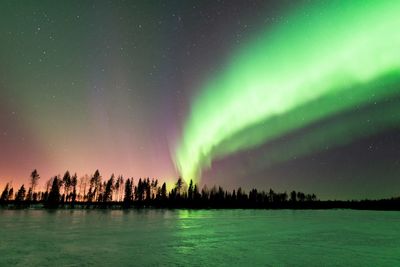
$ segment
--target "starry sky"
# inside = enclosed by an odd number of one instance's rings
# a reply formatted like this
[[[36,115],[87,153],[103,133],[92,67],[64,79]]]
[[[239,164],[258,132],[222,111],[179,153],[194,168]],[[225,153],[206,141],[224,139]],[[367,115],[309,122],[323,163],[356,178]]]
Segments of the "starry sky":
[[[394,34],[400,26],[400,5],[394,1],[235,1],[0,1],[0,187],[11,180],[15,186],[27,181],[31,171],[37,167],[43,183],[53,175],[62,173],[67,169],[80,175],[91,174],[98,168],[105,179],[114,172],[129,177],[157,177],[170,183],[180,176],[207,185],[219,184],[228,189],[239,187],[314,192],[322,198],[378,198],[400,195],[400,38]]]

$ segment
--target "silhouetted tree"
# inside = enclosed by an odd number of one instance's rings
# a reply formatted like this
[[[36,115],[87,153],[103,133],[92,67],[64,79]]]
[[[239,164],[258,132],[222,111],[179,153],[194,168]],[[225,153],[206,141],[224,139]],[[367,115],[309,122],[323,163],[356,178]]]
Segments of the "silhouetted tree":
[[[281,201],[283,202],[287,202],[288,198],[288,196],[287,192],[285,192],[281,194]]]
[[[144,197],[144,191],[145,187],[144,182],[140,177],[138,183],[136,188],[135,186],[135,199],[140,202],[143,201]]]
[[[193,182],[191,178],[188,189],[188,199],[191,200],[193,199]]]
[[[28,193],[26,195],[25,201],[32,201],[33,200],[32,189],[33,188],[29,188],[28,191]]]
[[[176,192],[177,196],[180,196],[182,187],[183,187],[183,181],[181,177],[179,177],[176,184],[175,185]]]
[[[48,179],[45,184],[46,190],[46,192],[49,192],[51,188],[53,181],[53,177],[49,179]]]
[[[35,189],[37,185],[40,178],[40,177],[36,169],[34,169],[31,174],[30,177],[30,183],[29,194],[28,192],[29,199],[27,200],[32,200],[32,195],[35,191]]]
[[[85,175],[79,178],[79,200],[81,201],[83,201],[87,200],[86,190],[88,185],[89,181],[90,180],[88,175]]]
[[[69,197],[69,193],[71,186],[71,176],[68,170],[67,170],[64,175],[62,179],[62,183],[64,187],[64,193],[66,202],[68,202]]]
[[[34,192],[35,187],[39,176],[36,170],[31,173],[30,186],[28,194],[23,184],[15,195],[15,201],[7,202],[14,197],[13,189],[7,183],[0,197],[0,202],[7,205],[14,205],[18,207],[28,206],[31,201],[38,201],[44,204],[46,208],[55,208],[66,201],[66,207],[74,208],[77,198],[88,202],[79,204],[89,207],[112,207],[119,204],[125,208],[133,206],[138,207],[161,207],[184,208],[305,208],[334,207],[328,202],[317,202],[316,194],[306,194],[301,192],[291,191],[289,197],[286,192],[274,192],[271,188],[267,193],[253,188],[248,194],[240,187],[232,193],[215,184],[210,191],[205,184],[200,194],[197,184],[190,180],[188,187],[180,176],[173,187],[168,193],[165,181],[160,188],[158,179],[148,177],[144,179],[140,178],[136,186],[131,177],[125,184],[121,175],[116,180],[113,173],[109,180],[103,182],[97,169],[90,179],[87,175],[79,179],[79,195],[77,195],[77,188],[78,181],[76,173],[71,177],[70,172],[66,171],[62,179],[58,176],[46,181],[46,192]],[[357,202],[351,203],[336,201],[335,207],[370,207],[370,202]],[[90,187],[86,196],[86,186],[90,181]],[[121,204],[116,203],[112,200],[124,200]],[[394,206],[397,200],[400,204],[400,198],[389,204]],[[64,188],[62,196],[59,191]],[[113,205],[108,205],[111,201]]]
[[[97,195],[96,201],[98,202],[102,202],[103,201],[103,197],[106,184],[106,182],[101,182],[101,179],[100,182],[97,192],[98,192]]]
[[[71,195],[71,201],[73,204],[74,206],[77,196],[77,192],[76,187],[78,182],[77,179],[77,175],[76,173],[72,176],[71,181],[72,192]]]
[[[194,185],[193,194],[193,199],[197,202],[200,200],[201,196],[199,192],[199,190],[197,184]]]
[[[103,199],[104,202],[112,201],[112,196],[114,185],[114,174],[112,174],[109,180],[108,180],[106,185],[105,188]]]
[[[115,191],[114,189],[115,200],[117,201],[120,201],[120,192],[122,185],[122,181],[123,179],[121,175],[119,175],[116,180],[114,187]]]
[[[9,189],[8,198],[8,200],[12,200],[13,198],[13,193],[14,191],[12,187]]]
[[[124,202],[124,206],[125,208],[129,208],[131,206],[132,198],[133,200],[132,184],[130,179],[127,179],[126,183],[125,181],[125,189]]]
[[[290,201],[292,202],[296,202],[297,200],[297,195],[296,191],[292,191],[290,194]]]
[[[18,191],[16,195],[15,201],[16,200],[18,202],[23,202],[25,199],[26,194],[26,190],[23,184]]]
[[[206,185],[204,185],[201,191],[201,198],[203,202],[204,202],[208,201],[209,197],[209,191]]]
[[[98,170],[96,170],[94,174],[90,180],[90,186],[89,191],[87,196],[88,202],[93,202],[91,201],[96,200],[96,198],[99,192],[99,188],[101,184],[101,178],[100,174]]]
[[[167,192],[166,185],[165,181],[162,185],[161,190],[161,199],[164,203],[167,199]]]
[[[147,204],[151,199],[151,186],[149,178],[148,178],[144,181],[144,185],[146,194],[146,198]]]
[[[313,193],[311,196],[311,201],[316,201],[317,199],[316,195]]]
[[[9,183],[7,183],[2,193],[0,198],[0,202],[2,203],[8,200],[9,196]]]
[[[305,200],[305,194],[301,192],[298,192],[297,194],[297,198],[300,202],[304,202]]]
[[[257,191],[256,189],[252,189],[249,193],[249,199],[252,205],[255,205],[257,202]]]
[[[120,186],[119,193],[119,201],[122,201],[122,197],[124,192],[124,181],[125,183],[123,176],[121,175],[119,176],[120,180],[120,184],[119,188]]]
[[[56,175],[53,179],[52,187],[51,187],[50,191],[46,205],[47,208],[56,208],[59,206],[60,200],[60,190],[61,180],[60,182],[58,178]]]
[[[270,189],[268,194],[268,198],[269,202],[273,203],[276,202],[277,198],[276,200],[276,195],[274,191],[271,189]]]

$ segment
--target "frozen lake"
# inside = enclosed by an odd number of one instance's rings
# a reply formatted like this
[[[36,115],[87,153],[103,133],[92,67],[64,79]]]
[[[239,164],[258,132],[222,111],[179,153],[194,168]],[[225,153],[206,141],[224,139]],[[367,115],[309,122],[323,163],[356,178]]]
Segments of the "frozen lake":
[[[117,210],[90,210],[60,210],[52,212],[44,210],[0,210],[0,266],[139,266],[143,265],[158,266],[208,266],[212,265],[239,266],[365,266],[400,266],[400,212],[337,210],[303,211],[279,210],[138,210],[123,211]]]

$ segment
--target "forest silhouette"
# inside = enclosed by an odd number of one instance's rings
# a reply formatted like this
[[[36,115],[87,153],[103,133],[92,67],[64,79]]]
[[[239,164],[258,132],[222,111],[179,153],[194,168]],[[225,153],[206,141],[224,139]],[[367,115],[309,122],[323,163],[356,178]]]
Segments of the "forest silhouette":
[[[28,192],[23,184],[15,193],[11,184],[7,183],[0,197],[0,205],[4,208],[44,208],[48,209],[67,208],[89,208],[118,209],[141,208],[180,208],[193,209],[216,208],[265,209],[326,209],[341,208],[383,210],[400,210],[400,197],[387,199],[373,200],[344,201],[334,200],[319,200],[315,194],[307,194],[295,191],[279,193],[272,190],[264,191],[253,189],[247,193],[240,187],[232,191],[225,190],[220,186],[214,186],[209,189],[206,185],[200,190],[198,186],[191,181],[187,185],[182,178],[178,178],[172,189],[168,191],[165,181],[162,185],[157,179],[141,178],[135,183],[133,178],[124,179],[121,175],[116,177],[113,173],[108,180],[103,180],[98,170],[91,176],[85,175],[78,179],[77,174],[72,174],[67,170],[63,176],[55,176],[45,182],[45,191],[36,191],[40,176],[36,169],[30,175]]]

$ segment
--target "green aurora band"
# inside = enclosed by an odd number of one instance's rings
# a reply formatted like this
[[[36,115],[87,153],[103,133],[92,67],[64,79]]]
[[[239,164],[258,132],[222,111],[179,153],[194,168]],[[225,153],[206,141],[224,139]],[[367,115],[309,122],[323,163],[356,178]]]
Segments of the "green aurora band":
[[[298,9],[257,39],[245,45],[233,54],[225,69],[206,83],[195,98],[189,115],[184,126],[182,137],[175,154],[175,162],[182,176],[186,181],[191,179],[199,180],[203,168],[210,167],[213,160],[270,142],[284,135],[359,107],[370,106],[399,94],[398,86],[400,79],[400,1],[385,1],[365,0],[363,1],[331,1]],[[331,146],[345,144],[356,138],[370,135],[388,127],[398,126],[400,119],[400,105],[393,105],[385,109],[373,109],[358,117],[350,116],[342,121],[317,129],[282,148],[284,152],[272,150],[262,159],[272,162],[285,160],[292,156],[301,156],[323,148],[328,140]],[[361,119],[368,122],[370,118],[377,118],[378,124],[356,123]]]

